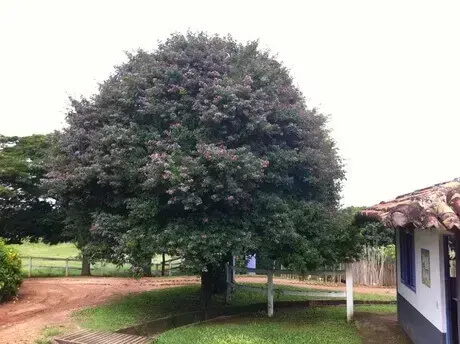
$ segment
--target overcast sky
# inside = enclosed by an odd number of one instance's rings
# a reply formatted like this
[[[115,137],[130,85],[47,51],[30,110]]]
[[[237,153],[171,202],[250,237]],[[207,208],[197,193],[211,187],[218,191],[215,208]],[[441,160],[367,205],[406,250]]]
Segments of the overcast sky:
[[[125,60],[124,52],[140,48],[153,51],[158,40],[166,39],[170,33],[190,30],[204,30],[210,33],[229,34],[242,41],[258,39],[291,69],[294,79],[311,103],[331,116],[330,126],[346,164],[347,178],[343,193],[344,205],[370,205],[425,186],[460,176],[459,140],[460,136],[460,1],[324,1],[253,1],[189,1],[45,1],[0,0],[0,133],[7,135],[23,135],[49,132],[63,126],[68,96],[90,95],[96,91],[98,82],[102,81],[113,71],[113,66]]]

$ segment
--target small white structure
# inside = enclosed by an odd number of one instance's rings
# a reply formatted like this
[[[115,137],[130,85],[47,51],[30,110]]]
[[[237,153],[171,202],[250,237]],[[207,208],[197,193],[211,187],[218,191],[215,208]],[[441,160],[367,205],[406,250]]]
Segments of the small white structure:
[[[460,246],[460,182],[455,180],[450,182],[440,184],[398,197],[394,200],[381,203],[362,211],[362,215],[371,218],[377,219],[387,226],[396,228],[397,287],[398,321],[415,344],[459,344],[459,315],[460,303],[457,297],[460,293],[456,281],[456,271],[460,266],[460,253],[455,259],[455,248]]]

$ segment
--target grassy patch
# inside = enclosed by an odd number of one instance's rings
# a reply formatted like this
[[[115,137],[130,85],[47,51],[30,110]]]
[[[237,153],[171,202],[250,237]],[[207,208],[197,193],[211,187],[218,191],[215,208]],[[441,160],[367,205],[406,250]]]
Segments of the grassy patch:
[[[185,286],[151,291],[127,296],[106,305],[86,309],[76,312],[74,315],[80,325],[86,328],[97,330],[114,330],[153,320],[158,318],[200,309],[199,292],[199,286]],[[237,290],[233,296],[232,301],[230,306],[225,306],[224,301],[222,297],[215,297],[213,301],[213,307],[218,308],[248,305],[256,303],[262,303],[266,302],[266,296],[262,294],[243,290]],[[276,308],[276,301],[295,301],[312,299],[312,297],[277,294],[275,300],[275,310]],[[380,295],[371,294],[368,296],[362,296],[370,300],[374,299],[381,300]]]
[[[18,250],[21,256],[45,257],[68,258],[75,258],[79,255],[79,251],[73,243],[63,243],[55,245],[50,245],[42,243],[41,242],[37,243],[24,242],[23,244],[15,244],[11,246]]]
[[[397,313],[397,305],[395,304],[390,304],[386,305],[359,305],[355,306],[355,311],[358,312],[364,312],[375,313],[385,315],[392,315]]]
[[[237,319],[224,323],[210,323],[194,326],[180,328],[165,332],[158,340],[156,344],[172,344],[189,343],[212,344],[276,344],[281,343],[316,344],[361,344],[361,340],[353,324],[346,324],[346,310],[342,307],[331,307],[329,308],[316,308],[276,314],[272,319],[265,317],[254,317]]]
[[[67,329],[63,326],[48,326],[43,329],[42,335],[39,339],[35,340],[35,344],[52,344],[52,341],[53,337],[57,336],[64,333]]]
[[[86,328],[98,330],[114,330],[170,315],[199,309],[200,305],[199,296],[199,287],[195,286],[185,286],[151,291],[138,294],[129,295],[109,304],[86,309],[76,312],[74,316],[81,325]]]

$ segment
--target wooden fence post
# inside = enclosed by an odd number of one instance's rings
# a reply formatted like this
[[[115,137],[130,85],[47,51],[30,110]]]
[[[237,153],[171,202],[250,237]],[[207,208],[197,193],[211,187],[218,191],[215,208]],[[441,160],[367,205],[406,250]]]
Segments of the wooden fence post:
[[[232,283],[231,276],[231,270],[229,266],[229,263],[226,263],[225,267],[226,279],[226,293],[225,297],[226,301],[226,304],[230,304],[231,298],[231,281]]]
[[[161,276],[165,276],[165,254],[163,251],[162,256],[162,265]]]
[[[65,274],[66,277],[70,276],[69,275],[69,262],[67,257],[66,259]]]
[[[267,275],[268,288],[267,291],[267,296],[268,306],[267,304],[268,310],[267,308],[268,316],[271,317],[272,317],[274,312],[274,300],[273,281],[273,272],[271,271],[269,271]]]
[[[32,257],[29,257],[29,268],[28,277],[30,278],[32,274]]]
[[[347,321],[350,322],[353,320],[354,311],[353,296],[353,272],[352,263],[348,263],[346,266],[346,294],[347,316]]]

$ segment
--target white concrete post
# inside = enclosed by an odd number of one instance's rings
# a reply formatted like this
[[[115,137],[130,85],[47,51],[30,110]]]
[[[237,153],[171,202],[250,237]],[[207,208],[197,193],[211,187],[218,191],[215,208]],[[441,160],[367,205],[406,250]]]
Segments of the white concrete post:
[[[274,302],[273,273],[272,271],[269,271],[267,275],[268,288],[267,289],[268,308],[267,312],[269,317],[272,317],[274,312]]]
[[[348,263],[346,266],[346,294],[347,316],[347,321],[350,322],[353,320],[354,311],[353,292],[353,282],[352,263]]]
[[[32,273],[32,257],[30,257],[29,260],[29,268],[28,277],[31,277]]]

